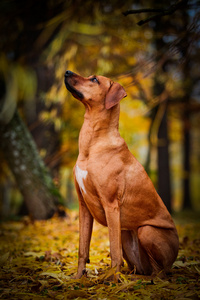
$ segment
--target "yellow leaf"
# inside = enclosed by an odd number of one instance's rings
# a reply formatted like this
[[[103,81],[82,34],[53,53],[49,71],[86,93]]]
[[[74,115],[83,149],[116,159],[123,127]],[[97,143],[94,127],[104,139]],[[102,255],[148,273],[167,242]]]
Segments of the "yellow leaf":
[[[28,257],[31,256],[35,257],[39,257],[45,254],[43,253],[45,252],[36,252],[30,251],[25,253],[24,252],[24,256]]]
[[[58,277],[60,277],[59,274],[54,273],[50,272],[44,272],[40,273],[40,276],[43,276],[41,275],[46,276],[52,277],[56,279],[60,282],[63,283],[63,281]]]
[[[99,279],[102,280],[107,279],[113,275],[114,275],[116,271],[116,267],[110,269],[101,276],[100,277]]]
[[[3,266],[6,262],[9,256],[9,252],[7,252],[7,253],[0,257],[0,266]]]
[[[195,268],[198,273],[199,275],[200,273],[200,267],[199,269],[196,265]]]
[[[81,298],[88,298],[88,293],[86,291],[80,290],[73,290],[71,291],[70,292],[68,296],[67,294],[67,299],[72,299],[79,298],[83,299]]]

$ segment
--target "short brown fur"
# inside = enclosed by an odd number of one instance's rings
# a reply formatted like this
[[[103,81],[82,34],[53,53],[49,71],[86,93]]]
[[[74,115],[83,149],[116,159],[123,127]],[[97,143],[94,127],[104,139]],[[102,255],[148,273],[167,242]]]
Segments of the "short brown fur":
[[[109,233],[111,260],[112,267],[116,267],[116,272],[120,271],[124,258],[127,262],[130,269],[136,268],[136,272],[140,274],[164,276],[170,269],[177,256],[179,244],[177,232],[173,221],[169,213],[155,189],[150,179],[142,166],[131,153],[118,130],[120,107],[119,101],[125,97],[126,93],[122,86],[103,76],[91,76],[87,78],[82,77],[68,70],[65,76],[65,83],[70,92],[85,105],[86,110],[83,125],[79,137],[79,154],[74,171],[75,184],[79,200],[79,223],[80,229],[78,270],[76,278],[80,278],[85,271],[86,264],[89,260],[89,250],[94,217],[101,224],[108,227]],[[76,177],[83,173],[85,172],[80,185]],[[76,168],[81,172],[77,176]]]

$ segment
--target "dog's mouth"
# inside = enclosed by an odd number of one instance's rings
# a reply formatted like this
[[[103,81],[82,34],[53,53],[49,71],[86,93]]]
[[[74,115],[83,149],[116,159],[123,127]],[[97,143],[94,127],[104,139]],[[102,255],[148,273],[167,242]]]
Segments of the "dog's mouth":
[[[66,87],[69,92],[71,92],[72,95],[79,100],[82,100],[84,98],[83,94],[76,89],[68,83],[67,77],[65,77],[65,81],[64,79],[65,85]]]

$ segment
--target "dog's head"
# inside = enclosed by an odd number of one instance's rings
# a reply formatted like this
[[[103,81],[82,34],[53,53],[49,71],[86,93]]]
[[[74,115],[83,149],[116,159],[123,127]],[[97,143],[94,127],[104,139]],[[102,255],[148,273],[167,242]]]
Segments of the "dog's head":
[[[118,83],[114,82],[108,78],[101,76],[90,76],[86,78],[80,76],[70,71],[66,71],[65,76],[65,83],[66,87],[72,94],[76,98],[81,101],[87,106],[91,108],[104,105],[107,110],[111,108],[120,102],[120,100],[127,96],[127,95],[123,87]]]

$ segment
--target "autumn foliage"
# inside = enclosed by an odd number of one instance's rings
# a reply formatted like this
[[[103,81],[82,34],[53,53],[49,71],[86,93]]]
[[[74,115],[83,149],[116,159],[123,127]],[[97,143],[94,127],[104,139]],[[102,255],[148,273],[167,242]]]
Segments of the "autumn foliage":
[[[109,244],[107,228],[95,223],[90,252],[90,264],[87,265],[87,273],[79,281],[72,278],[76,272],[78,253],[78,212],[70,212],[68,219],[59,219],[56,217],[47,221],[40,221],[32,222],[26,218],[19,222],[9,222],[1,224],[0,231],[0,299],[198,299],[200,295],[200,238],[199,234],[200,228],[200,224],[188,219],[187,225],[183,225],[181,218],[175,219],[180,239],[180,246],[178,258],[174,264],[170,274],[164,279],[147,277],[130,273],[126,264],[122,269],[120,276],[121,283],[115,283],[108,280],[109,276],[113,274],[115,270],[110,268]]]
[[[16,125],[6,133],[0,124],[0,217],[7,218],[21,214],[25,197],[19,193],[19,176],[16,172],[28,170],[22,182],[26,183],[28,174],[32,172],[37,163],[40,167],[42,158],[53,176],[53,186],[43,167],[38,177],[41,184],[50,187],[52,198],[61,198],[56,187],[64,198],[61,203],[69,207],[78,205],[72,181],[72,170],[78,154],[78,136],[83,120],[84,108],[66,90],[63,79],[65,71],[69,69],[84,76],[95,74],[103,75],[122,84],[129,96],[121,102],[120,133],[137,159],[145,166],[155,186],[159,187],[159,177],[165,173],[162,169],[159,175],[157,160],[159,148],[169,146],[169,150],[162,161],[170,162],[170,179],[168,191],[171,189],[170,203],[174,212],[191,206],[195,210],[200,210],[200,163],[200,120],[199,116],[200,108],[199,88],[200,84],[200,25],[200,2],[191,0],[172,1],[155,1],[151,0],[101,1],[80,0],[66,1],[5,1],[0,1],[1,27],[0,32],[0,122],[10,125],[12,117],[16,110],[24,121],[34,140],[39,151],[38,158],[22,145],[17,152],[16,142],[21,143],[23,139],[16,140]],[[191,218],[175,218],[180,240],[179,254],[168,277],[163,279],[140,276],[130,272],[125,264],[120,273],[120,283],[109,282],[109,276],[114,274],[115,270],[110,268],[110,259],[108,233],[107,229],[95,223],[90,250],[90,264],[87,264],[87,273],[79,280],[72,279],[77,270],[78,256],[78,212],[68,212],[68,218],[62,219],[55,217],[47,221],[32,221],[26,217],[17,222],[12,221],[0,223],[0,299],[155,299],[200,299],[200,223]],[[146,14],[135,14],[124,17],[123,13],[131,9],[143,9],[151,7]],[[12,144],[8,143],[14,158],[9,165],[9,158],[13,157],[5,149],[5,133],[12,138]],[[35,209],[40,210],[38,203],[42,204],[41,195],[28,212],[33,219]],[[163,119],[168,130],[164,137],[158,133]],[[31,189],[35,181],[31,179],[27,197],[29,204],[33,203],[30,193],[35,196]],[[151,15],[153,9],[159,8],[162,17],[156,18]],[[33,164],[29,168],[22,156],[23,150]],[[152,20],[139,27],[137,23],[150,18]]]

